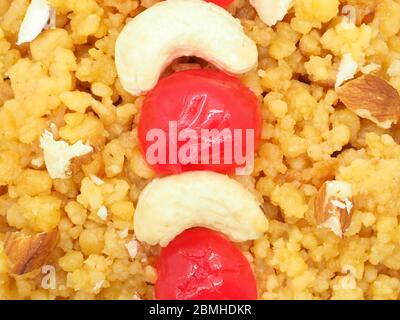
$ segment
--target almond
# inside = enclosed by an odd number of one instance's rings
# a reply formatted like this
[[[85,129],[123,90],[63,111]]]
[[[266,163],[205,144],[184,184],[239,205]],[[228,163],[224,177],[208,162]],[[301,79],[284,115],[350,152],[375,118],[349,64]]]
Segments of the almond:
[[[343,16],[353,20],[354,19],[357,26],[361,26],[363,24],[369,24],[374,20],[375,16],[375,12],[379,4],[380,0],[348,0],[346,5],[343,6],[341,12]]]
[[[53,251],[58,241],[58,230],[54,230],[49,232],[45,232],[33,235],[26,235],[20,232],[8,232],[5,239],[4,250],[11,263],[11,273],[19,275],[30,272],[44,265]]]
[[[370,75],[365,75],[356,79],[349,81],[337,89],[338,96],[345,106],[355,112],[359,117],[367,119],[373,122],[382,128],[389,129],[392,125],[397,123],[400,115],[400,96],[395,88],[391,86],[388,82],[376,76]]]
[[[315,200],[315,216],[317,224],[321,227],[328,228],[338,236],[343,238],[343,235],[350,225],[353,212],[352,195],[352,189],[349,183],[341,181],[331,180],[333,181],[328,181],[323,184],[318,193]]]
[[[354,78],[354,76],[357,72],[358,66],[357,62],[353,59],[351,54],[344,54],[339,65],[339,69],[336,77],[335,88],[339,87],[346,81]]]

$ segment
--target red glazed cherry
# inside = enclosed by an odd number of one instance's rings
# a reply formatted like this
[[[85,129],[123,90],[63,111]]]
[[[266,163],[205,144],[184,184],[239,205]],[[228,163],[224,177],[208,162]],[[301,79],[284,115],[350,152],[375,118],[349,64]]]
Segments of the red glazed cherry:
[[[236,169],[245,167],[248,163],[246,155],[252,159],[254,155],[254,151],[260,140],[262,120],[259,103],[252,91],[242,84],[238,78],[228,75],[220,71],[199,69],[180,71],[160,80],[157,85],[145,98],[138,127],[138,132],[141,149],[146,159],[156,172],[163,174],[172,174],[195,170],[210,170],[222,173],[234,173]],[[165,139],[165,146],[160,148],[162,142],[156,131],[164,133]]]
[[[224,8],[225,8],[233,2],[233,0],[206,0],[207,2],[211,2],[216,4]]]
[[[237,247],[219,233],[203,228],[195,228],[184,231],[168,244],[162,251],[157,263],[158,279],[155,285],[155,294],[157,299],[164,300],[252,300],[257,299],[256,281],[249,263]]]

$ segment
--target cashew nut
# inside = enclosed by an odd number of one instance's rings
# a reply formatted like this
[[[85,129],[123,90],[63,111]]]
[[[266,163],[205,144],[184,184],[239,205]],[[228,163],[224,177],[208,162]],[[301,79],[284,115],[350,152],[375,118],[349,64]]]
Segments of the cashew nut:
[[[260,18],[263,22],[269,26],[273,26],[284,18],[287,13],[292,1],[293,0],[250,0],[250,4],[255,8]]]
[[[182,56],[196,56],[204,59],[214,64],[221,69],[233,74],[239,74],[247,72],[256,66],[258,57],[257,49],[255,43],[246,36],[240,23],[224,9],[214,4],[199,0],[167,0],[159,3],[142,12],[128,23],[124,28],[117,39],[115,51],[115,61],[121,83],[125,90],[135,95],[147,92],[155,86],[162,71],[175,59]]]
[[[225,175],[206,171],[194,171],[154,180],[145,188],[139,198],[134,218],[134,229],[137,239],[152,245],[159,244],[164,247],[176,236],[185,230],[196,226],[209,228],[223,233],[233,241],[239,242],[258,238],[268,229],[268,222],[254,195],[239,183]]]

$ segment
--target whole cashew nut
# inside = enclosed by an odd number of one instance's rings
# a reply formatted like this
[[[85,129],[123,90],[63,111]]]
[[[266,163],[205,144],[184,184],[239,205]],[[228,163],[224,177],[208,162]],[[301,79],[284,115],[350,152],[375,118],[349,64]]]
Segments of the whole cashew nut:
[[[134,231],[138,240],[146,242],[151,245],[159,244],[164,247],[176,236],[185,230],[194,227],[204,227],[218,231],[226,235],[233,241],[245,241],[259,238],[268,228],[268,221],[253,194],[236,181],[224,175],[207,171],[194,171],[154,180],[145,188],[139,198],[134,218]]]
[[[204,59],[214,64],[219,68],[233,74],[239,74],[247,72],[257,65],[258,54],[255,43],[246,36],[240,23],[224,9],[214,4],[199,0],[167,0],[159,3],[142,12],[128,23],[121,32],[116,42],[115,59],[117,70],[121,83],[125,90],[134,95],[142,94],[152,89],[156,84],[163,70],[175,59],[182,56],[196,56]]]

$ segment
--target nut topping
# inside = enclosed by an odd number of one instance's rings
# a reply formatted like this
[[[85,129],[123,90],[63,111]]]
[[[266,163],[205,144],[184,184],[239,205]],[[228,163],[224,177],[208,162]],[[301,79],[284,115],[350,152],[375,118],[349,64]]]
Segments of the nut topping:
[[[338,96],[345,106],[355,112],[359,117],[367,119],[373,122],[384,129],[389,129],[392,125],[397,123],[400,115],[400,96],[395,88],[391,86],[388,82],[376,76],[370,75],[364,75],[362,77],[349,81],[337,89]]]
[[[233,241],[239,242],[256,239],[262,236],[268,229],[268,221],[260,207],[256,197],[238,182],[224,175],[208,171],[191,171],[154,180],[146,186],[139,198],[134,217],[134,231],[138,240],[153,245],[159,244],[164,247],[181,232],[192,227],[204,227],[221,232]]]
[[[134,95],[146,93],[155,86],[161,74],[174,59],[185,56],[196,56],[208,61],[220,69],[233,74],[243,74],[256,67],[258,54],[256,44],[245,33],[239,21],[222,8],[212,3],[196,0],[170,0],[157,3],[133,18],[121,31],[116,42],[115,53],[115,61],[117,70],[121,83],[125,90]]]
[[[10,232],[6,234],[4,250],[11,263],[11,268],[10,272],[13,274],[21,275],[32,271],[44,265],[53,251],[58,241],[58,230],[54,230],[49,232],[45,232],[33,235],[25,235],[20,232]]]
[[[273,26],[284,18],[287,13],[290,6],[293,0],[250,0],[250,4],[255,8],[260,18],[263,22],[269,26]]]
[[[341,181],[328,181],[324,183],[319,191],[315,200],[315,217],[318,225],[329,229],[339,237],[343,237],[343,235],[350,225],[353,211],[352,196],[352,189],[349,183]]]

